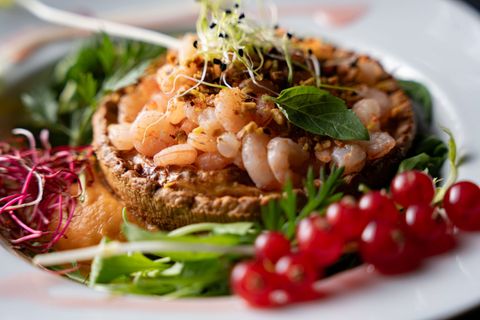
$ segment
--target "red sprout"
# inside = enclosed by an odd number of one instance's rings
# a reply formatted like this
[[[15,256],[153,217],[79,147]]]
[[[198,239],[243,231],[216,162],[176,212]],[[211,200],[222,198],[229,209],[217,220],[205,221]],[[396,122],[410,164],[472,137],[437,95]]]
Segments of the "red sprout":
[[[8,239],[16,248],[21,249],[28,253],[41,253],[49,251],[65,234],[74,214],[78,199],[84,190],[78,175],[85,174],[92,179],[90,161],[92,154],[91,146],[79,147],[72,147],[64,146],[52,148],[48,140],[49,136],[48,131],[44,130],[40,134],[41,149],[36,148],[35,139],[32,133],[23,129],[14,129],[13,134],[24,136],[20,144],[14,143],[0,142],[0,233]]]

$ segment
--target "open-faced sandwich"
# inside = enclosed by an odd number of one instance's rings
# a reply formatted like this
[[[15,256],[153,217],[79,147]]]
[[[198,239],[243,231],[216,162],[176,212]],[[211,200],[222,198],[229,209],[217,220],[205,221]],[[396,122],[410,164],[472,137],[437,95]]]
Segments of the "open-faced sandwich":
[[[295,187],[300,187],[309,166],[317,172],[322,167],[344,167],[344,177],[351,192],[361,183],[374,187],[385,185],[392,176],[411,145],[415,134],[415,122],[411,103],[395,79],[384,70],[378,61],[334,46],[314,38],[301,39],[279,30],[272,31],[271,41],[261,41],[241,28],[231,28],[227,26],[211,24],[206,36],[217,37],[214,44],[223,50],[212,50],[202,37],[186,35],[179,50],[171,51],[157,61],[138,83],[110,95],[102,103],[94,118],[94,147],[102,170],[110,186],[131,211],[147,222],[167,230],[193,223],[208,222],[252,221],[259,218],[260,205],[277,196],[282,187],[290,178]],[[275,43],[286,43],[287,52]]]

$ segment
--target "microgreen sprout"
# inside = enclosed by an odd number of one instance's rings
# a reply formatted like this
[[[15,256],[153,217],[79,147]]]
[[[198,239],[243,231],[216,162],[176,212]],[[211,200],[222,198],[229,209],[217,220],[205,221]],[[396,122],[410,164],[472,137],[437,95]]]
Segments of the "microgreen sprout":
[[[48,131],[43,131],[40,135],[40,139],[43,149],[37,149],[33,134],[23,129],[15,129],[12,133],[25,137],[29,145],[25,148],[21,142],[19,148],[3,142],[0,146],[0,231],[15,246],[34,253],[49,251],[64,234],[72,219],[76,207],[78,194],[82,194],[83,188],[79,178],[80,173],[88,171],[89,159],[92,152],[90,147],[79,147],[75,148],[65,147],[51,148],[48,139]]]

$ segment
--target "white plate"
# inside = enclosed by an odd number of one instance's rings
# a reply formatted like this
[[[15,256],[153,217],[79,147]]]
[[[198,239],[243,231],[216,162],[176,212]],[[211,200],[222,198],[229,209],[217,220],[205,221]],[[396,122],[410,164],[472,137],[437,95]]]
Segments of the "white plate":
[[[259,311],[246,308],[241,301],[235,298],[190,299],[170,302],[150,297],[112,297],[37,269],[6,250],[0,249],[0,319],[156,319],[172,317],[176,319],[270,319],[274,317],[281,319],[434,319],[451,316],[480,303],[480,235],[461,235],[462,246],[452,253],[429,260],[421,270],[408,275],[396,277],[382,277],[361,267],[326,280],[325,287],[330,293],[327,298],[312,303],[274,311]],[[381,1],[291,1],[280,1],[280,23],[298,34],[322,35],[346,47],[363,51],[379,58],[397,76],[421,81],[428,85],[434,95],[436,123],[451,128],[457,138],[461,152],[470,159],[460,168],[460,178],[480,182],[480,150],[478,122],[480,115],[478,92],[480,85],[480,17],[459,2],[435,0]],[[184,28],[193,23],[191,3],[178,5],[173,1],[148,1],[124,1],[70,1],[68,7],[76,8],[88,6],[96,12],[122,17],[141,24],[157,23],[165,28],[177,27]],[[28,33],[18,34],[19,27],[24,28],[33,21],[19,11],[7,14],[0,12],[0,39],[15,39],[0,47],[0,56],[13,58],[16,51],[38,38]],[[50,48],[15,66],[5,66],[10,79],[18,79],[63,51],[55,52]],[[63,1],[49,1],[58,5],[67,6]]]

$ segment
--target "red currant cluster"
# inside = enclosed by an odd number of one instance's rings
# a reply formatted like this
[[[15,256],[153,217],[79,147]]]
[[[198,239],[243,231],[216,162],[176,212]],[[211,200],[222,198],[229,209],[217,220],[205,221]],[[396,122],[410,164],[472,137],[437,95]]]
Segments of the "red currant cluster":
[[[267,231],[259,235],[255,242],[256,260],[238,263],[232,271],[231,282],[233,291],[253,306],[262,307],[270,307],[284,305],[290,303],[311,300],[321,296],[315,289],[315,283],[322,278],[325,268],[338,261],[341,256],[350,249],[358,251],[363,261],[372,265],[379,272],[385,274],[396,274],[410,271],[418,267],[424,258],[445,252],[455,247],[454,228],[470,231],[480,231],[480,187],[471,182],[458,182],[448,189],[443,200],[443,209],[432,204],[435,193],[434,184],[431,177],[420,171],[409,171],[397,175],[393,180],[390,187],[390,195],[384,192],[372,191],[362,196],[358,202],[353,197],[345,197],[327,208],[325,218],[316,213],[300,221],[296,231],[296,249],[292,248],[289,240],[281,232]]]

